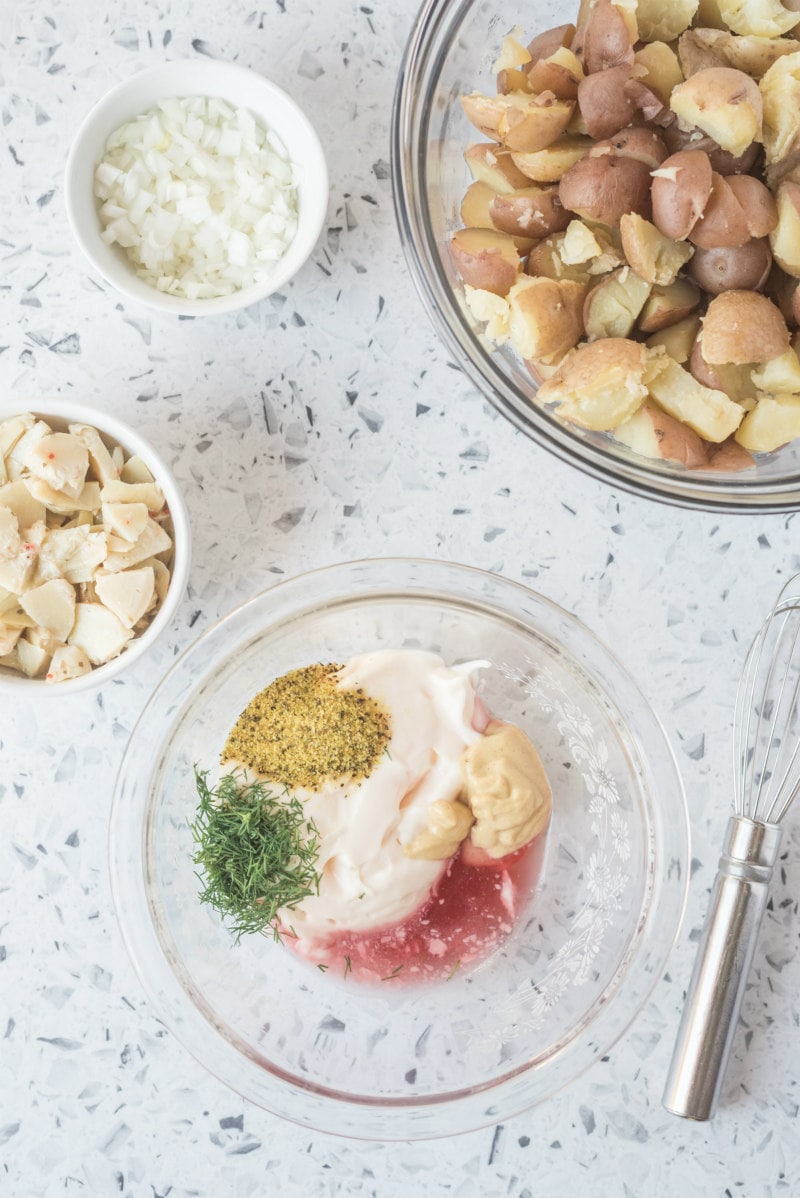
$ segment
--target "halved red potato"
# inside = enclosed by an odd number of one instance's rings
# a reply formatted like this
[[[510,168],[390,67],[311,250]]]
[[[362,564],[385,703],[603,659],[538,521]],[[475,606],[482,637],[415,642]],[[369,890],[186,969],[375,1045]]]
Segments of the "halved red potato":
[[[713,171],[712,176],[712,188],[704,209],[688,235],[688,239],[697,246],[707,249],[722,247],[738,247],[744,245],[750,238],[748,219],[731,186],[729,179]]]
[[[740,155],[755,141],[761,138],[763,109],[761,94],[755,81],[742,71],[733,68],[716,66],[699,70],[673,90],[669,105],[677,117],[687,125],[699,128],[716,142],[722,148],[735,156]]]
[[[649,353],[644,346],[632,340],[619,338],[608,338],[581,345],[565,359],[557,372],[540,387],[536,401],[544,404],[556,403],[558,415],[583,427],[596,430],[614,429],[632,416],[647,398],[648,391],[645,379]]]
[[[450,244],[452,256],[463,281],[473,287],[506,297],[521,272],[521,260],[513,239],[510,235],[496,230],[481,228],[467,228],[458,231],[452,238]]]
[[[710,303],[704,318],[702,331],[703,357],[710,365],[731,363],[738,364],[765,362],[777,357],[789,347],[789,332],[780,310],[766,297],[755,292],[743,290],[730,290],[715,297]]]
[[[646,218],[650,216],[650,170],[646,164],[634,158],[609,155],[601,157],[586,157],[575,164],[562,178],[559,185],[560,198],[563,206],[588,221],[594,221],[616,228],[625,213],[635,212]]]
[[[582,56],[586,72],[590,74],[604,71],[622,64],[632,64],[634,56],[630,31],[620,9],[609,0],[596,0],[589,12],[588,18],[582,32]]]
[[[653,402],[648,401],[631,417],[615,429],[614,438],[643,456],[676,462],[692,469],[704,467],[708,462],[709,454],[706,442],[689,426],[671,416]]]
[[[550,145],[539,151],[528,153],[512,153],[512,160],[515,167],[526,179],[541,183],[558,182],[573,165],[587,155],[594,143],[591,138],[578,135],[567,134],[557,139]],[[518,186],[526,186],[525,181]]]
[[[528,186],[528,177],[515,165],[512,154],[497,142],[473,143],[465,152],[465,160],[475,180],[485,183],[498,193],[510,192]]]
[[[707,153],[697,150],[684,150],[670,156],[653,172],[652,191],[652,203],[653,221],[665,236],[678,240],[687,239],[705,209],[713,187],[713,172]]]
[[[701,297],[698,287],[686,278],[677,278],[671,285],[653,287],[639,317],[638,326],[642,333],[653,333],[677,323],[692,313],[699,305]]]
[[[558,361],[577,344],[584,332],[582,314],[585,285],[571,280],[554,280],[544,277],[521,276],[509,293],[509,322],[511,342],[522,359],[530,360]]]
[[[739,289],[759,291],[763,289],[768,279],[772,265],[772,257],[767,237],[752,238],[740,247],[697,248],[687,268],[688,274],[707,293],[716,295],[728,290]]]
[[[578,105],[589,135],[595,138],[607,138],[632,123],[637,112],[637,104],[625,88],[631,76],[631,66],[624,63],[587,76],[578,85]]]
[[[591,340],[603,338],[627,338],[635,326],[637,319],[651,292],[651,285],[626,266],[607,275],[589,292],[584,303],[583,319],[586,336]]]
[[[530,186],[514,192],[494,197],[489,204],[489,213],[493,226],[516,237],[526,237],[537,240],[566,228],[571,218],[561,203],[557,186],[542,187]]]

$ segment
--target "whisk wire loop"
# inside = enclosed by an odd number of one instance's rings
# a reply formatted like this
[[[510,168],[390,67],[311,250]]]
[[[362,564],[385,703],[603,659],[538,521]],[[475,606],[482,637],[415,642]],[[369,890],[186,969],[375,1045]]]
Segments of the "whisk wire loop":
[[[800,790],[800,579],[794,577],[784,587],[773,609],[758,632],[748,653],[736,702],[734,733],[735,810],[738,815],[769,823],[780,823]]]

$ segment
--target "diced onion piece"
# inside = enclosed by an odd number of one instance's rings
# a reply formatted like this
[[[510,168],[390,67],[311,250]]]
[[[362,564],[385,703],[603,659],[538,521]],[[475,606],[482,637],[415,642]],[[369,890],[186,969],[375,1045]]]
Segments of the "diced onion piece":
[[[108,138],[103,159],[95,170],[95,191],[106,244],[120,244],[135,267],[137,275],[159,291],[192,299],[217,298],[268,280],[297,232],[297,193],[294,171],[284,145],[246,110],[236,109],[216,97],[164,98],[157,107],[120,127]]]

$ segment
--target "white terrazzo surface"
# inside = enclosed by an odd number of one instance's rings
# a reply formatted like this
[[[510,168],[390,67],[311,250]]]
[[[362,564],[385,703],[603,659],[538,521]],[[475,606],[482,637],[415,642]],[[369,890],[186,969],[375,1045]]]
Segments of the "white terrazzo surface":
[[[795,815],[788,832],[721,1111],[712,1125],[688,1125],[665,1114],[659,1098],[729,805],[728,744],[733,695],[744,644],[784,578],[800,568],[800,539],[796,517],[723,517],[676,511],[615,493],[533,448],[490,410],[448,360],[430,328],[406,274],[394,225],[388,174],[388,123],[396,69],[415,6],[274,0],[255,10],[243,0],[181,4],[168,0],[6,0],[0,26],[0,383],[25,405],[53,393],[72,394],[132,421],[164,451],[185,489],[196,536],[190,589],[169,636],[123,680],[61,706],[2,702],[0,739],[0,1194],[218,1198],[257,1195],[449,1195],[453,1198],[645,1198],[650,1195],[763,1197],[800,1192],[799,982],[800,823]],[[123,950],[110,906],[105,833],[115,771],[130,727],[169,660],[220,614],[277,579],[323,563],[388,553],[460,559],[525,581],[576,612],[622,656],[655,705],[675,746],[690,800],[694,864],[687,924],[668,973],[622,1044],[562,1096],[503,1125],[447,1142],[387,1144],[344,1141],[293,1127],[249,1105],[205,1073],[154,1017]],[[117,79],[152,62],[195,53],[231,58],[262,71],[302,99],[326,146],[333,180],[327,228],[308,266],[285,293],[215,325],[159,318],[123,303],[84,267],[68,236],[62,201],[61,168],[71,133],[90,104]]]

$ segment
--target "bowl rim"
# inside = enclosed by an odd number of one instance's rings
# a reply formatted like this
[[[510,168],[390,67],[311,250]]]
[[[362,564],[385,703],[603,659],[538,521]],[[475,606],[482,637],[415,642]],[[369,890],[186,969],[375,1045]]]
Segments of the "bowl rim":
[[[708,472],[699,480],[695,471],[680,474],[645,464],[647,460],[631,453],[629,457],[590,443],[538,406],[494,365],[491,353],[480,344],[444,271],[427,209],[427,149],[433,106],[430,100],[432,81],[438,77],[449,43],[475,0],[424,0],[408,39],[399,69],[391,117],[391,165],[394,208],[399,234],[409,271],[427,314],[448,350],[477,389],[513,426],[556,457],[593,478],[637,496],[685,508],[728,513],[780,513],[800,508],[800,474],[788,482],[747,482],[741,474],[715,477]]]
[[[73,237],[88,263],[113,288],[130,299],[161,312],[178,317],[214,316],[240,310],[267,297],[283,286],[304,266],[316,245],[325,222],[329,195],[329,175],[320,137],[303,109],[284,89],[259,72],[236,62],[202,58],[181,58],[155,63],[117,82],[92,104],[72,137],[64,168],[64,205]],[[88,154],[88,145],[99,126],[104,126],[106,114],[121,96],[134,95],[142,85],[169,79],[186,71],[238,86],[256,89],[266,100],[263,111],[229,100],[236,107],[248,107],[268,126],[265,114],[270,104],[286,111],[302,130],[307,153],[302,159],[295,159],[291,146],[285,146],[291,161],[302,167],[303,177],[298,181],[299,215],[297,232],[271,277],[263,282],[222,297],[195,300],[160,292],[138,278],[119,247],[108,247],[114,254],[120,270],[112,269],[97,252],[96,242],[100,242],[100,225],[97,221],[97,238],[85,236],[80,212],[96,205],[90,180],[87,195],[83,157]],[[134,103],[129,119],[133,119],[146,106]],[[172,96],[176,92],[164,86],[162,94]]]
[[[689,886],[690,832],[684,787],[672,747],[654,709],[616,655],[577,617],[524,585],[480,569],[451,562],[398,557],[366,559],[321,567],[279,582],[238,605],[210,627],[173,663],[142,711],[125,748],[115,784],[109,827],[109,860],[112,896],[122,938],[144,991],[158,1014],[195,1059],[225,1084],[261,1107],[303,1126],[355,1138],[396,1140],[434,1138],[490,1125],[561,1091],[625,1034],[662,976],[684,919]],[[566,1058],[569,1071],[543,1094],[520,1099],[516,1074],[453,1100],[449,1095],[386,1100],[334,1093],[322,1085],[300,1084],[278,1066],[266,1070],[253,1053],[243,1053],[183,988],[154,926],[154,914],[148,900],[144,838],[149,819],[149,785],[128,776],[151,733],[167,734],[157,708],[163,697],[172,725],[206,677],[190,667],[197,656],[213,661],[215,644],[231,626],[267,605],[272,614],[261,617],[261,628],[274,624],[276,596],[284,602],[279,622],[293,616],[291,602],[304,618],[325,604],[307,597],[325,580],[336,579],[342,597],[366,599],[403,595],[432,597],[431,577],[438,579],[436,594],[442,598],[475,604],[478,588],[490,586],[494,603],[481,591],[486,612],[511,614],[514,600],[532,602],[553,621],[566,621],[573,633],[595,648],[612,675],[624,680],[641,708],[636,742],[655,748],[668,776],[660,780],[656,819],[670,845],[671,860],[653,863],[646,909],[633,940],[627,946],[606,991],[613,999],[635,987],[635,1005],[623,1015],[624,1003],[600,1002],[592,1039],[601,1045],[595,1051],[574,1033],[555,1048],[548,1061],[551,1075]],[[389,579],[383,587],[353,590],[359,572],[377,568]],[[162,744],[150,745],[147,778],[161,760]],[[660,803],[669,795],[669,826],[663,821]],[[296,595],[307,588],[304,606],[296,608]],[[454,1128],[453,1111],[470,1121]],[[408,582],[416,570],[425,576],[423,583]],[[499,606],[498,592],[508,599],[509,608]],[[245,623],[236,639],[254,630]],[[456,589],[455,577],[466,589]]]
[[[115,658],[83,675],[50,685],[44,679],[0,672],[0,694],[24,698],[36,694],[37,700],[44,696],[50,701],[94,689],[116,677],[145,654],[172,621],[184,595],[188,581],[192,557],[191,530],[187,506],[174,475],[158,451],[135,430],[122,420],[89,404],[54,397],[27,405],[12,397],[0,398],[0,420],[28,411],[45,420],[51,417],[63,422],[77,422],[92,425],[100,434],[117,442],[127,451],[141,457],[164,492],[172,520],[174,553],[169,585],[164,601],[146,630]]]

